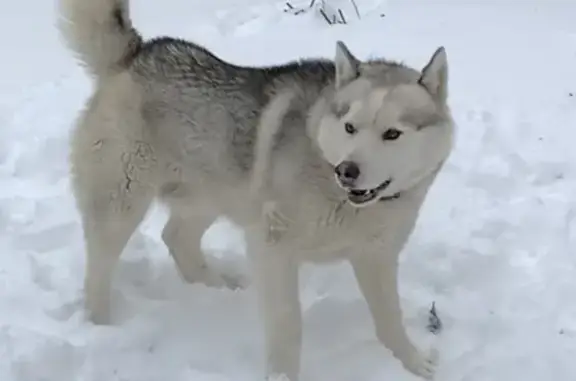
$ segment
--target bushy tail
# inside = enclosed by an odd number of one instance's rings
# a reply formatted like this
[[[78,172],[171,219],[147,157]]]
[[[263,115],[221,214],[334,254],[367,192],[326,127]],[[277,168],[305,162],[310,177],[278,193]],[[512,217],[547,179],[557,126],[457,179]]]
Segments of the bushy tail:
[[[142,39],[140,35],[133,27],[129,15],[129,7],[128,0],[59,0],[60,16],[58,22],[58,26],[61,34],[64,38],[68,47],[74,52],[90,74],[98,78],[104,77],[125,69],[130,64],[142,45]]]

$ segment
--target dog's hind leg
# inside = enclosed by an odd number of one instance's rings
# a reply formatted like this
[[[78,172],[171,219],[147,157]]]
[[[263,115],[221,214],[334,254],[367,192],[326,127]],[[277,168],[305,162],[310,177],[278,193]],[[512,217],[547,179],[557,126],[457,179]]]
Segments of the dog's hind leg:
[[[162,238],[175,262],[178,270],[181,276],[186,282],[191,283],[197,282],[204,283],[211,283],[206,279],[206,273],[208,269],[205,259],[201,250],[201,239],[206,230],[214,221],[214,217],[201,215],[187,216],[178,212],[176,207],[172,207],[170,213],[170,217],[163,230],[162,234]]]
[[[105,324],[110,322],[110,291],[114,270],[120,256],[129,239],[143,218],[150,204],[152,197],[145,195],[131,195],[131,199],[122,201],[124,205],[120,206],[115,201],[106,205],[95,200],[95,204],[102,205],[97,208],[85,208],[82,212],[83,226],[86,244],[87,256],[84,288],[85,296],[85,304],[90,320],[98,324]]]
[[[216,216],[211,213],[204,213],[201,208],[193,208],[189,206],[185,208],[178,208],[178,205],[172,205],[169,219],[164,228],[162,234],[162,238],[175,262],[178,270],[182,278],[189,283],[201,283],[211,287],[226,287],[234,289],[241,287],[241,280],[217,271],[208,265],[201,249],[201,240],[203,235],[215,220]]]
[[[144,217],[154,196],[154,191],[150,181],[155,162],[151,147],[143,142],[107,139],[105,134],[107,125],[94,126],[87,124],[80,126],[73,138],[71,159],[72,182],[83,227],[87,255],[84,288],[86,310],[89,319],[98,324],[110,323],[110,290],[114,269],[123,250],[131,236]]]

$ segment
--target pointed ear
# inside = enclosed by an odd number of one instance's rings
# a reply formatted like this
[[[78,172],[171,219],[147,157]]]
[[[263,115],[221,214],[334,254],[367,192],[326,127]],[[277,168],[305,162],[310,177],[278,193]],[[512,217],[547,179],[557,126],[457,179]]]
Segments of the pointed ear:
[[[444,103],[447,101],[448,93],[448,65],[446,52],[444,47],[439,47],[435,52],[428,63],[423,70],[419,82],[424,87],[425,87],[432,96],[439,101]]]
[[[337,41],[336,48],[335,60],[336,78],[336,88],[339,88],[345,85],[355,79],[359,76],[359,65],[360,63],[358,59],[352,55],[346,46],[342,41]]]

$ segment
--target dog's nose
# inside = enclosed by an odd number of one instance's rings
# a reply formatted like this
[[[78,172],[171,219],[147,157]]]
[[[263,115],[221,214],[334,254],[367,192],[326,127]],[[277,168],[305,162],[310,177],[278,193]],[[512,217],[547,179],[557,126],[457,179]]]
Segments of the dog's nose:
[[[335,167],[335,172],[339,179],[344,183],[348,185],[352,184],[356,180],[360,177],[360,170],[358,166],[355,162],[351,161],[343,161]]]

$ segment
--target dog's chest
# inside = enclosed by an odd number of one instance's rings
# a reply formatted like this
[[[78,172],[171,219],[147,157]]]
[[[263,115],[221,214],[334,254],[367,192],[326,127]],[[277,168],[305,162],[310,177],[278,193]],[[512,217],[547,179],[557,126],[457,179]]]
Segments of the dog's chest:
[[[341,259],[370,250],[371,247],[385,245],[385,237],[397,229],[402,229],[402,220],[392,220],[393,211],[380,207],[361,209],[355,208],[345,203],[339,203],[322,208],[318,205],[302,208],[298,213],[294,213],[292,222],[287,232],[287,238],[291,246],[307,260],[318,261],[327,261]]]

